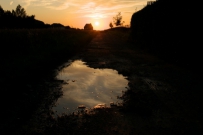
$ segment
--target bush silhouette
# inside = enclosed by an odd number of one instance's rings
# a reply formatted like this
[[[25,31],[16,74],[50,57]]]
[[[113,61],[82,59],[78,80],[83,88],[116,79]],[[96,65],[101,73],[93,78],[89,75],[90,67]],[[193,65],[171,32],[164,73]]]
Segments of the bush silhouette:
[[[112,29],[113,27],[113,25],[111,21],[109,25]]]
[[[84,30],[93,30],[93,27],[91,23],[89,24],[87,24],[84,26]]]

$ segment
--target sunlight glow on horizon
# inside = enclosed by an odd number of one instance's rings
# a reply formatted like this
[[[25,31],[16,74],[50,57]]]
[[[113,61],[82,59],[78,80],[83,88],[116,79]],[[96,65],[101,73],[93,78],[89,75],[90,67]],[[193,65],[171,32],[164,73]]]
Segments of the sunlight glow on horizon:
[[[98,26],[99,24],[98,20],[97,22],[96,20],[95,25]]]
[[[47,24],[58,23],[60,23],[66,26],[68,25],[68,26],[76,28],[83,28],[86,23],[90,23],[94,24],[95,28],[94,29],[103,30],[101,29],[106,29],[110,28],[108,23],[112,22],[114,16],[116,16],[120,11],[123,18],[123,21],[125,21],[124,25],[128,25],[130,24],[130,20],[133,13],[141,9],[146,5],[148,0],[107,0],[109,1],[101,0],[98,1],[94,0],[9,0],[11,1],[5,0],[1,0],[1,4],[0,2],[1,7],[5,10],[9,10],[11,11],[16,8],[19,3],[23,8],[25,8],[27,15],[35,15],[35,19],[42,21]],[[95,24],[96,19],[100,24],[101,25],[95,25]]]
[[[95,21],[93,26],[95,30],[100,29],[100,22],[99,21]]]

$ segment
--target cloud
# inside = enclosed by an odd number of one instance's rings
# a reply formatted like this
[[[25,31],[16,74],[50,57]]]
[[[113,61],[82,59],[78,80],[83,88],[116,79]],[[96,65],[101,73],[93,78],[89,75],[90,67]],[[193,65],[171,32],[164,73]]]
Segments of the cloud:
[[[13,1],[11,1],[10,4],[11,6],[13,3]]]
[[[145,6],[148,0],[107,0],[109,1],[103,0],[94,0],[96,1],[90,0],[20,0],[26,5],[22,5],[26,8],[29,6],[35,6],[47,8],[54,10],[63,10],[67,9],[71,8],[69,11],[67,10],[69,13],[78,13],[78,14],[82,13],[82,14],[86,13],[87,14],[82,17],[88,17],[92,18],[96,13],[98,14],[102,14],[107,12],[111,12],[111,13],[103,15],[103,17],[106,17],[111,16],[112,13],[116,13],[122,11],[127,13],[128,12],[133,10],[131,9],[136,9],[137,6],[139,10],[141,6],[142,8],[144,4]],[[75,7],[73,8],[70,7]]]
[[[36,1],[39,1],[37,0],[22,0],[21,2],[26,4],[22,6],[26,9],[28,6],[32,5],[30,4]]]
[[[89,0],[89,2],[83,3],[85,2],[81,3],[80,2],[81,6],[74,12],[72,13],[84,14],[86,15],[82,15],[79,17],[97,18],[103,18],[112,17],[112,15],[114,15],[119,12],[122,11],[122,13],[127,14],[132,14],[134,10],[138,8],[136,7],[143,7],[143,5],[146,5],[147,0],[107,0],[109,1],[104,0],[100,0],[93,2]]]
[[[63,10],[69,8],[71,6],[75,6],[79,5],[75,2],[73,2],[77,0],[23,0],[23,3],[25,3],[24,7],[33,6],[43,7],[48,8],[55,10]]]
[[[64,10],[70,7],[71,6],[79,6],[77,5],[79,4],[68,1],[64,2],[66,1],[62,2],[58,2],[57,4],[57,2],[54,4],[52,4],[49,6],[46,7],[54,10]]]

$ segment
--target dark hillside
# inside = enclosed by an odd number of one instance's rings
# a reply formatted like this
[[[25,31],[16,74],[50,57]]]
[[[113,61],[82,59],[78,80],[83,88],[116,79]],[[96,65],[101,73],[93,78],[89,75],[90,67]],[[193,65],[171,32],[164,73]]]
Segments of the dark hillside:
[[[131,20],[132,37],[135,43],[135,45],[145,49],[156,55],[160,56],[160,57],[173,63],[179,64],[179,65],[191,68],[197,68],[201,69],[200,64],[201,53],[200,48],[198,41],[198,27],[199,29],[198,20],[198,12],[196,12],[196,7],[194,3],[186,1],[164,0],[157,0],[156,2],[150,3],[143,9],[133,14]]]

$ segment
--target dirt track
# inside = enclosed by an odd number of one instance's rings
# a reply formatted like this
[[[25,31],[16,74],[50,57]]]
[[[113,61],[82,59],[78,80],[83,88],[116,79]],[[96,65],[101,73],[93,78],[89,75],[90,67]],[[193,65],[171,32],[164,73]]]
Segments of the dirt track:
[[[84,51],[71,59],[81,59],[91,67],[96,68],[109,68],[117,70],[121,74],[128,77],[129,83],[129,87],[123,96],[124,106],[121,110],[117,109],[104,109],[94,115],[84,115],[83,117],[73,116],[64,116],[60,117],[56,120],[54,120],[50,117],[41,116],[37,118],[34,117],[30,124],[35,126],[27,129],[29,133],[33,131],[48,134],[72,134],[76,135],[85,134],[98,135],[102,134],[109,135],[133,135],[137,134],[142,135],[153,135],[151,134],[162,135],[201,134],[202,128],[202,110],[201,93],[202,87],[200,77],[199,77],[187,70],[168,63],[137,48],[130,41],[129,43],[128,31],[124,32],[114,31],[105,31],[101,32],[98,32],[97,36],[86,46]]]
[[[133,44],[128,41],[128,36],[125,32],[122,34],[118,34],[111,32],[100,32],[94,40],[89,44],[84,53],[79,56],[91,67],[98,68],[109,68],[116,69],[120,73],[128,77],[131,94],[126,94],[127,111],[133,110],[129,117],[137,127],[131,127],[138,130],[134,133],[141,133],[145,134],[146,130],[151,131],[157,134],[168,133],[166,134],[171,134],[177,131],[178,134],[185,134],[194,130],[196,130],[198,134],[202,125],[201,92],[202,88],[200,78],[196,75],[187,70],[168,63],[139,49],[131,49]],[[146,121],[140,118],[140,117],[149,119]],[[138,123],[134,121],[142,121]],[[159,131],[163,129],[163,133]],[[126,119],[128,119],[127,115]]]

